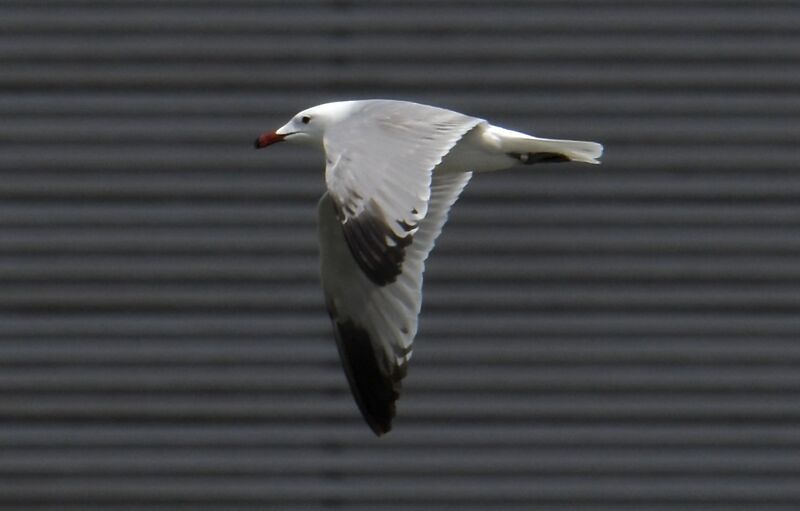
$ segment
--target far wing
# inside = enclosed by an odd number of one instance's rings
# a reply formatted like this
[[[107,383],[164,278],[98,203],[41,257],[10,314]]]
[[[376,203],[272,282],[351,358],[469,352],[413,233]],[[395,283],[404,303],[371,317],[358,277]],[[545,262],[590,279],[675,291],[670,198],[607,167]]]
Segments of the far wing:
[[[376,285],[386,285],[395,281],[400,273],[412,239],[426,215],[430,198],[432,170],[461,138],[465,134],[483,120],[448,110],[414,103],[388,100],[362,101],[358,110],[326,132],[324,142],[327,161],[326,184],[341,224],[344,237],[354,259],[367,277]]]
[[[379,286],[366,274],[348,246],[345,227],[339,221],[336,202],[328,192],[323,196],[318,207],[321,255],[321,274],[328,310],[333,323],[341,360],[352,392],[362,414],[373,431],[379,435],[389,431],[395,412],[395,402],[399,395],[417,328],[421,302],[422,276],[425,262],[447,218],[448,211],[470,179],[471,173],[434,175],[430,188],[430,197],[426,217],[420,222],[412,241],[406,247],[404,264],[393,282]]]

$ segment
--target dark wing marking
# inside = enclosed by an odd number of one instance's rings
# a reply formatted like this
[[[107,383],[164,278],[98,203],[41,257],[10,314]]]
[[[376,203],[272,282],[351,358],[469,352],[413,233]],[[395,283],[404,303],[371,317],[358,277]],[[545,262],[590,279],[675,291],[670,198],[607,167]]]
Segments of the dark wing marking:
[[[345,239],[353,257],[367,277],[375,284],[379,286],[384,286],[395,281],[402,270],[406,247],[411,244],[413,238],[410,233],[404,237],[398,236],[386,223],[383,212],[376,201],[370,200],[359,215],[343,220],[342,229]],[[397,222],[407,232],[415,228],[402,221]],[[337,211],[337,215],[342,222],[343,216]]]
[[[402,374],[393,378],[384,374],[379,368],[378,358],[375,352],[375,345],[367,331],[350,320],[343,322],[337,321],[332,315],[339,354],[350,388],[358,407],[367,423],[376,435],[386,434],[391,428],[391,422],[395,415],[396,408],[395,403],[400,394]]]

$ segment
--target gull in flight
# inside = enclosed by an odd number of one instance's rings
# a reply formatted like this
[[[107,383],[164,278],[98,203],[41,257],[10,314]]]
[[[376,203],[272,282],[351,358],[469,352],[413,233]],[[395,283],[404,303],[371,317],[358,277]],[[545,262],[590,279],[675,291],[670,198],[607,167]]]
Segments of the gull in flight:
[[[417,330],[422,294],[423,266],[448,216],[448,211],[475,172],[496,171],[520,165],[572,161],[598,164],[604,147],[594,142],[539,138],[491,125],[488,121],[445,109],[404,101],[376,99],[327,103],[301,111],[279,129],[261,134],[255,141],[256,149],[282,142],[300,143],[324,150],[326,160],[325,179],[327,190],[318,203],[321,279],[327,307],[333,326],[341,361],[355,401],[369,427],[378,435],[389,432]]]

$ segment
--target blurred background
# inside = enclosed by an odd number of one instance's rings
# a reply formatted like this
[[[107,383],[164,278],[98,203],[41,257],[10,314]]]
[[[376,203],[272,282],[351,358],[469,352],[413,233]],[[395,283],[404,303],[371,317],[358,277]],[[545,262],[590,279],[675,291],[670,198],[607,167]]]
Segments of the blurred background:
[[[421,510],[798,509],[800,484],[800,6],[789,1],[296,1],[3,1],[0,11],[0,507],[32,509],[358,509]],[[419,337],[392,434],[377,440],[360,418],[342,374],[317,278],[316,203],[324,188],[322,157],[288,145],[255,152],[251,141],[262,131],[277,128],[300,109],[330,100],[375,97],[415,100],[447,107],[541,136],[602,141],[607,148],[603,166],[547,165],[476,177],[456,206],[428,265]]]

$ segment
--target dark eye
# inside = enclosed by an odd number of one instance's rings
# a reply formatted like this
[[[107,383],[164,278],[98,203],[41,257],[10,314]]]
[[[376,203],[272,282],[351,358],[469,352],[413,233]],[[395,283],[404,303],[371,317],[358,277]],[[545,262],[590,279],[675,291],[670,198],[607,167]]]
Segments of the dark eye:
[[[301,119],[302,123],[304,124],[308,124],[310,121],[311,120],[310,116],[303,116]]]

